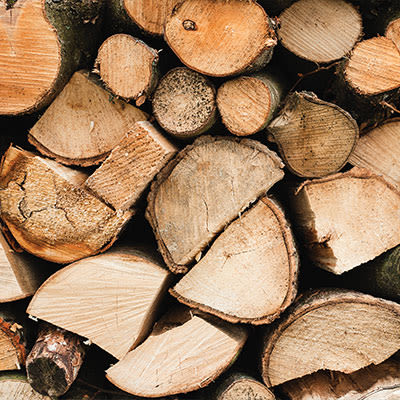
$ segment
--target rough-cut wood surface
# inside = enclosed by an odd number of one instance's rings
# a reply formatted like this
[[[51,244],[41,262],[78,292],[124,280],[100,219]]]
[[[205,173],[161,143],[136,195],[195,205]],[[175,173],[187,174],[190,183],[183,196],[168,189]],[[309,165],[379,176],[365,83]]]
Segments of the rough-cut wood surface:
[[[352,165],[368,169],[378,175],[382,175],[392,184],[400,190],[400,119],[391,119],[361,136],[356,145],[353,152],[350,156],[349,161]]]
[[[262,373],[263,379],[267,386],[274,386],[309,374],[324,369],[349,373],[372,364],[377,364],[386,360],[400,348],[400,304],[384,300],[360,293],[342,290],[329,289],[313,292],[302,296],[287,311],[284,318],[279,320],[272,328],[264,340],[264,347],[262,353]]]
[[[180,302],[218,316],[230,322],[243,322],[255,324],[264,324],[276,319],[285,308],[290,305],[296,296],[298,261],[293,236],[281,209],[273,200],[265,197],[249,210],[229,225],[215,241],[205,255],[170,291]]]
[[[334,104],[320,100],[315,94],[308,92],[295,92],[286,99],[284,107],[280,113],[271,123],[268,128],[279,148],[280,153],[287,167],[295,174],[302,177],[322,177],[339,171],[346,163],[358,139],[358,127],[356,122],[349,113]]]
[[[400,18],[396,18],[389,23],[386,28],[385,35],[387,38],[391,39],[398,49],[400,50]]]
[[[177,315],[182,320],[178,321],[168,320],[164,325],[163,322],[157,323],[150,337],[134,350],[130,352],[120,361],[107,371],[107,378],[115,385],[123,390],[138,396],[149,397],[157,397],[192,391],[204,387],[218,377],[234,361],[247,339],[247,333],[244,327],[232,326],[221,321],[208,320],[193,314],[190,310],[186,310],[184,315]]]
[[[400,193],[381,177],[373,174],[367,170],[355,168],[349,171],[325,178],[307,181],[300,186],[291,198],[293,214],[293,224],[300,230],[300,240],[304,241],[308,255],[315,265],[334,273],[340,274],[374,258],[400,243]]]
[[[0,215],[10,231],[21,247],[27,251],[46,260],[59,263],[67,263],[95,254],[108,248],[116,239],[121,230],[132,215],[131,211],[121,212],[116,212],[81,187],[87,175],[59,164],[52,160],[42,158],[31,153],[11,146],[4,155],[0,169]]]
[[[216,92],[213,84],[207,78],[200,74],[187,68],[182,67],[178,67],[171,70],[163,76],[153,96],[152,102],[153,112],[156,119],[162,128],[174,136],[183,139],[195,137],[208,130],[213,125],[216,120]]]
[[[106,39],[98,50],[98,55],[95,63],[95,67],[99,72],[101,79],[110,90],[116,95],[129,100],[134,100],[139,107],[152,93],[158,81],[158,63],[159,57],[157,51],[146,45],[143,41],[126,34],[116,34]]]
[[[362,34],[362,22],[360,14],[354,6],[347,2],[340,0],[301,0],[294,3],[281,14],[279,18],[280,22],[280,27],[278,31],[278,35],[281,42],[286,48],[298,56],[310,61],[319,62],[329,62],[341,58],[347,54],[353,47]]]
[[[121,358],[134,346],[141,342],[146,336],[154,320],[157,309],[170,282],[170,278],[167,270],[162,268],[162,264],[147,253],[132,249],[113,249],[101,255],[84,259],[70,265],[54,274],[38,289],[29,306],[27,312],[34,316],[87,338],[117,358]]]
[[[26,363],[27,377],[30,384],[37,392],[54,397],[61,396],[66,393],[76,378],[80,368],[84,360],[86,350],[80,337],[72,333],[51,325],[45,325],[40,331],[37,340],[27,358]]]
[[[241,76],[223,83],[218,89],[217,98],[218,109],[221,115],[222,121],[229,131],[234,134],[240,136],[247,136],[258,132],[264,129],[273,116],[278,107],[283,95],[283,84],[279,78],[270,73],[262,72],[263,73],[254,74],[247,76]]]
[[[391,359],[377,365],[372,365],[347,375],[339,372],[321,371],[284,384],[279,388],[279,392],[284,394],[290,400],[395,400],[400,398],[400,365],[398,361]]]
[[[77,71],[60,94],[30,131],[28,138],[31,143],[36,146],[41,153],[67,165],[72,164],[86,166],[100,163],[123,138],[136,122],[146,120],[147,115],[135,107],[113,97],[110,93],[103,89],[90,77],[88,72]]]
[[[164,36],[167,43],[184,64],[192,69],[204,74],[214,76],[226,76],[240,73],[253,68],[261,69],[271,59],[273,47],[277,44],[276,36],[268,17],[260,5],[252,1],[233,0],[229,1],[221,0],[186,0],[177,5],[172,13],[166,20]]]
[[[97,170],[86,180],[85,185],[91,190],[100,198],[116,209],[127,209],[135,203],[161,168],[173,157],[177,150],[175,146],[168,141],[151,123],[145,121],[137,123],[124,139],[114,148],[109,156]]]
[[[148,199],[146,215],[155,233],[160,250],[169,268],[175,272],[187,272],[188,266],[221,230],[258,198],[265,194],[271,186],[283,177],[282,163],[277,155],[259,142],[248,139],[238,139],[206,136],[199,138],[191,145],[182,150],[158,175],[157,180],[153,183]]]
[[[51,400],[49,396],[44,396],[36,392],[30,385],[27,380],[25,373],[20,372],[6,373],[0,373],[0,398],[6,400]]]

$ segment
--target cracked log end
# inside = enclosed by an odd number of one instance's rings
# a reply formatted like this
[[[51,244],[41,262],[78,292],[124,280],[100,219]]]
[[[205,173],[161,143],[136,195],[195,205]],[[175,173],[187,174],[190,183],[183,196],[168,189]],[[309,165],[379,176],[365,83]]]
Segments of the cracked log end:
[[[262,353],[262,377],[267,386],[273,386],[325,369],[342,372],[348,374],[372,364],[380,364],[400,349],[400,304],[384,300],[360,293],[345,290],[327,289],[326,290],[314,291],[299,297],[297,301],[286,311],[285,316],[271,327],[264,340],[264,347]]]
[[[257,202],[252,208],[230,224],[220,236],[215,240],[206,254],[179,282],[170,292],[181,302],[234,323],[243,323],[262,324],[269,323],[276,319],[285,308],[289,306],[296,296],[298,263],[293,236],[281,209],[275,202],[265,197]]]
[[[151,188],[146,215],[155,233],[161,253],[172,272],[186,272],[196,257],[214,238],[221,231],[253,202],[263,195],[278,181],[283,178],[282,163],[276,154],[260,143],[252,140],[205,136],[197,139],[194,143],[183,150],[161,170]]]
[[[0,171],[0,197],[1,217],[14,237],[23,249],[46,260],[58,263],[68,263],[97,253],[107,248],[116,240],[117,236],[125,224],[132,217],[132,212],[116,212],[86,191],[80,188],[88,175],[63,166],[51,160],[45,159],[15,147],[10,147],[4,155]]]

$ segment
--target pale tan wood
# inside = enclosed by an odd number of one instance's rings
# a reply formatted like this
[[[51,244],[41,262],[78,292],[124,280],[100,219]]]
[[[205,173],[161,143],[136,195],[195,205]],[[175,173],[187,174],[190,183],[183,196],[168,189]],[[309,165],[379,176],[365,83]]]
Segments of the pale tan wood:
[[[187,68],[182,67],[178,67],[171,70],[163,76],[153,96],[152,102],[153,112],[156,119],[162,128],[177,138],[184,139],[195,137],[208,130],[216,122],[216,92],[213,84],[207,78],[200,74]]]
[[[162,268],[162,264],[150,255],[134,249],[122,248],[110,250],[101,255],[84,259],[70,265],[51,276],[38,290],[29,305],[27,312],[34,316],[87,338],[114,356],[119,359],[145,338],[154,320],[156,311],[170,283],[170,278],[167,270]]]
[[[393,42],[400,51],[400,18],[396,18],[387,25],[385,32],[385,36],[393,41]]]
[[[310,61],[319,62],[329,62],[343,57],[350,51],[361,36],[362,32],[362,23],[361,16],[357,9],[349,3],[341,0],[301,0],[294,3],[279,16],[280,24],[278,35],[281,42],[286,48],[298,56]]]
[[[265,128],[272,118],[279,105],[283,95],[283,85],[277,77],[270,73],[264,72],[247,76],[241,76],[223,83],[218,89],[217,100],[218,109],[222,117],[222,121],[229,131],[234,134],[240,136],[247,136],[258,132]]]
[[[291,196],[291,200],[293,211],[293,223],[299,228],[300,238],[304,243],[309,256],[315,265],[336,274],[340,274],[374,258],[400,243],[400,193],[382,178],[366,170],[354,167],[352,170],[325,178],[307,181],[298,188],[295,195]]]
[[[158,63],[159,59],[158,52],[154,49],[148,46],[142,41],[132,36],[125,34],[117,34],[107,38],[102,44],[98,51],[98,55],[95,63],[95,67],[99,72],[101,79],[112,92],[117,95],[128,100],[135,100],[138,107],[152,94],[158,81]]]
[[[31,143],[35,145],[42,154],[54,158],[61,163],[86,166],[100,163],[123,138],[136,122],[146,120],[149,116],[135,107],[113,97],[110,93],[103,89],[90,77],[88,72],[77,71],[63,90],[30,131],[28,138]]]
[[[186,0],[174,7],[174,11],[166,20],[164,37],[170,47],[186,66],[203,74],[214,76],[225,76],[238,74],[254,67],[260,69],[271,59],[273,47],[277,44],[276,36],[269,19],[262,7],[255,2],[251,1],[232,0],[228,1],[222,0]]]
[[[346,81],[355,91],[364,95],[374,95],[386,92],[400,87],[400,54],[398,49],[391,39],[384,37],[377,37],[359,42],[354,48],[344,70],[344,74]]]
[[[121,142],[112,151],[108,157],[100,167],[86,180],[85,185],[99,197],[116,209],[127,209],[135,204],[159,170],[175,155],[177,148],[172,144],[149,122],[143,121],[135,124],[133,128]]]
[[[400,120],[396,119],[391,119],[386,121],[382,124],[361,136],[348,161],[353,165],[359,167],[366,168],[378,175],[383,175],[385,179],[400,190],[400,126]]]
[[[205,136],[197,139],[194,143],[183,150],[158,174],[157,179],[152,185],[148,200],[146,215],[154,230],[160,250],[169,268],[175,272],[187,271],[188,266],[221,230],[258,198],[264,195],[270,187],[283,177],[282,162],[276,154],[260,143],[252,140]]]
[[[293,381],[288,382],[279,387],[279,391],[285,394],[289,400],[393,400],[400,399],[400,363],[394,359],[390,359],[378,365],[372,365],[347,375],[339,372],[323,371],[318,372]]]
[[[235,359],[246,341],[247,333],[243,327],[230,325],[218,321],[208,320],[196,315],[186,315],[181,322],[169,321],[167,325],[157,324],[151,336],[134,350],[128,353],[123,359],[106,371],[108,380],[121,389],[135,395],[146,397],[157,397],[189,392],[204,387],[218,377]]]
[[[4,373],[0,374],[0,398],[6,400],[51,400],[50,397],[42,395],[36,392],[30,385],[27,381],[25,374],[20,372],[19,373]]]
[[[316,95],[310,92],[295,92],[286,99],[285,104],[279,115],[269,124],[268,129],[279,148],[282,157],[287,167],[295,174],[302,177],[322,177],[339,171],[346,163],[357,141],[359,135],[357,123],[350,114],[334,104],[320,100]]]
[[[289,306],[296,296],[298,261],[293,236],[281,209],[276,202],[264,196],[249,210],[229,225],[221,235],[215,240],[206,254],[170,291],[180,302],[218,316],[230,322],[244,322],[258,325],[268,323],[276,319],[285,308]]]
[[[52,160],[42,158],[31,153],[11,146],[4,155],[0,171],[0,209],[1,216],[13,236],[22,248],[31,253],[46,260],[59,263],[67,263],[95,254],[108,248],[116,239],[120,231],[133,214],[132,212],[116,212],[88,192],[82,189],[83,182],[87,177],[86,173],[80,172],[61,165]]]
[[[400,348],[400,305],[396,303],[355,292],[342,290],[327,289],[312,292],[299,298],[286,314],[271,330],[264,340],[264,347],[262,353],[262,373],[263,379],[267,386],[275,386],[293,379],[298,378],[323,369],[350,373],[372,364],[378,364],[386,360]]]

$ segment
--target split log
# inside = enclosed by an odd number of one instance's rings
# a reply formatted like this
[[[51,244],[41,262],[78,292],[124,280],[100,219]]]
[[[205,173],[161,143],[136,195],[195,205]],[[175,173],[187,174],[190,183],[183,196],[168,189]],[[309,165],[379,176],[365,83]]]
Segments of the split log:
[[[296,378],[307,375],[322,369],[327,369],[346,373],[350,373],[372,364],[378,364],[386,360],[400,348],[400,305],[396,303],[351,291],[329,289],[309,293],[300,297],[287,311],[286,315],[275,324],[265,338],[262,354],[262,377],[267,386],[275,386]]]
[[[177,150],[153,125],[146,121],[137,123],[120,144],[115,147],[109,156],[99,168],[86,180],[85,185],[100,198],[116,209],[127,209],[135,204],[154,177],[159,171],[175,154]]]
[[[157,310],[170,282],[171,278],[160,262],[148,253],[144,253],[138,250],[121,248],[111,250],[104,254],[84,259],[70,265],[52,275],[38,290],[29,305],[27,312],[36,317],[87,338],[114,356],[119,359],[145,338],[155,319]]]
[[[349,3],[341,0],[301,0],[294,3],[279,16],[280,26],[278,33],[279,39],[284,47],[301,58],[318,63],[325,63],[339,59],[349,53],[362,34],[362,21],[361,16],[355,7]]]
[[[268,131],[273,135],[273,140],[277,143],[281,155],[289,170],[300,177],[322,177],[339,171],[346,163],[358,139],[358,127],[356,122],[349,113],[334,104],[320,100],[315,94],[308,92],[295,92],[287,98],[284,108],[268,127]]]
[[[247,338],[247,333],[244,327],[236,326],[231,326],[225,323],[194,314],[190,309],[183,309],[178,308],[168,314],[156,324],[150,337],[134,350],[128,353],[123,359],[106,371],[108,379],[115,385],[126,392],[143,397],[157,397],[189,392],[206,386],[215,379],[234,362]]]
[[[0,169],[0,214],[10,232],[22,248],[35,255],[49,261],[59,263],[68,263],[103,251],[112,245],[123,227],[133,214],[129,211],[118,213],[80,187],[87,178],[87,174],[66,167],[51,160],[42,158],[31,153],[11,146],[4,155]]]
[[[336,274],[340,274],[372,259],[400,243],[400,193],[381,177],[373,174],[367,170],[355,168],[345,173],[341,173],[325,178],[304,182],[290,199],[293,211],[294,225],[298,228],[301,240],[303,240],[309,256],[315,265]]]
[[[283,177],[282,162],[276,154],[260,143],[249,139],[238,139],[206,136],[199,138],[191,145],[182,150],[158,175],[156,180],[152,185],[148,200],[146,215],[155,233],[161,254],[169,268],[174,272],[187,272],[188,266],[213,239],[221,231],[253,202],[267,192],[269,188]]]
[[[85,349],[80,337],[57,327],[49,325],[45,325],[40,331],[36,342],[28,356],[26,362],[27,377],[30,384],[35,390],[41,394],[53,397],[65,394],[76,378],[85,356]]]
[[[152,101],[153,112],[156,119],[162,128],[174,136],[181,139],[193,138],[210,129],[216,121],[216,92],[213,84],[206,78],[200,74],[187,68],[178,67],[169,71],[161,80],[155,91]]]
[[[347,375],[339,372],[321,371],[290,382],[285,383],[278,389],[290,400],[386,400],[395,400],[400,398],[400,362],[393,360],[388,360],[378,365],[372,365]]]
[[[98,50],[98,55],[95,64],[95,70],[97,70],[102,80],[110,91],[116,95],[127,100],[135,100],[137,106],[141,106],[152,93],[157,85],[159,73],[158,70],[159,53],[142,41],[127,34],[116,34],[106,39]]]
[[[273,74],[264,72],[262,73],[239,77],[224,83],[219,87],[217,95],[217,105],[224,124],[231,133],[240,136],[246,136],[254,134],[265,128],[272,118],[279,105],[284,93],[284,85],[280,78]]]
[[[74,165],[87,166],[99,163],[104,160],[112,149],[121,141],[136,122],[145,120],[149,117],[137,108],[115,98],[107,91],[101,88],[94,78],[84,71],[77,71],[60,94],[30,131],[28,138],[31,143],[43,154],[67,165]]]
[[[44,396],[38,393],[32,388],[28,382],[25,374],[21,372],[14,372],[10,373],[0,373],[0,398],[10,400],[51,400],[49,396]]]
[[[289,306],[296,296],[298,263],[293,236],[281,208],[273,201],[265,196],[253,207],[229,225],[226,229],[214,242],[206,254],[179,282],[170,292],[181,302],[217,316],[233,323],[242,322],[259,325],[272,322]]]
[[[0,0],[0,114],[6,114],[13,115],[36,111],[47,105],[64,86],[74,71],[78,69],[79,65],[88,61],[96,50],[101,27],[101,17],[104,0],[89,0],[78,2],[74,0],[58,1],[30,0]]]
[[[236,0],[229,1],[199,0],[186,0],[177,5],[170,16],[166,20],[164,36],[167,43],[184,64],[190,68],[206,75],[215,76],[225,76],[242,73],[249,70],[258,70],[264,67],[270,60],[272,56],[272,51],[277,42],[276,36],[269,18],[262,7],[255,2]]]

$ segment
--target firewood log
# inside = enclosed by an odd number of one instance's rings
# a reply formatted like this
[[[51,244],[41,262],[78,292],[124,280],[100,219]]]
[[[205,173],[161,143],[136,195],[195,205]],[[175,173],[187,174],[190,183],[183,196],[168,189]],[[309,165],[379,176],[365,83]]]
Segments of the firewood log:
[[[32,388],[28,382],[25,374],[21,372],[4,372],[0,374],[0,398],[10,400],[51,400],[49,396],[44,396],[38,393]]]

